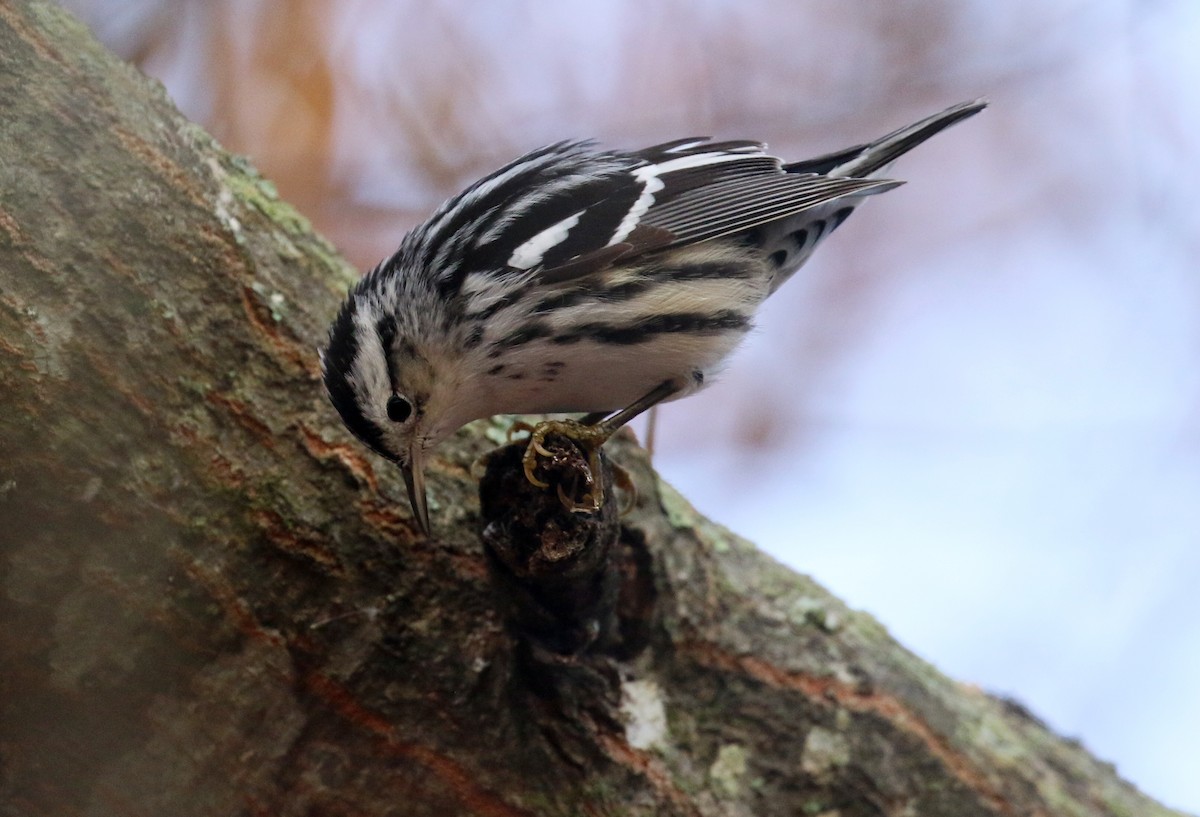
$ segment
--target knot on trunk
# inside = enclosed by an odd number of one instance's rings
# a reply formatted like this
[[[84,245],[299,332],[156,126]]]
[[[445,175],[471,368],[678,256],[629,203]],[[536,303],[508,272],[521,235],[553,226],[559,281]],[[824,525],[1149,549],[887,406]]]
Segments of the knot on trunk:
[[[550,486],[544,489],[529,482],[522,467],[523,443],[504,446],[491,455],[479,489],[483,522],[482,538],[510,606],[509,619],[517,634],[537,648],[565,656],[573,656],[608,645],[615,636],[617,602],[620,580],[616,546],[620,532],[620,511],[610,461],[600,452],[600,474],[592,474],[587,458],[571,440],[550,434],[544,444],[549,453],[537,471]],[[569,508],[571,499],[596,491],[603,497],[598,509]]]

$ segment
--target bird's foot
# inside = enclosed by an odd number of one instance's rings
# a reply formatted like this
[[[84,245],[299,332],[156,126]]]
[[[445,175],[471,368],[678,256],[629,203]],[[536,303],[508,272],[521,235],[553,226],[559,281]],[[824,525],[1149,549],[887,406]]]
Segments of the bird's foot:
[[[576,420],[547,420],[530,429],[527,424],[521,423],[529,432],[530,436],[523,459],[523,467],[526,477],[532,485],[542,488],[548,488],[549,484],[536,477],[539,456],[549,458],[554,455],[545,445],[547,437],[552,434],[561,436],[576,444],[587,457],[587,466],[594,485],[601,473],[599,455],[600,448],[612,433],[609,429],[581,423]],[[599,509],[600,499],[594,499],[592,510]]]

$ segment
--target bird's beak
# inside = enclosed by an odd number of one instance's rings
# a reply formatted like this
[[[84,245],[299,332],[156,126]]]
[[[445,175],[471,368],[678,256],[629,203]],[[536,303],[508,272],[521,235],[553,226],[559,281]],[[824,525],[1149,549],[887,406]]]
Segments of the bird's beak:
[[[414,441],[410,451],[409,464],[400,466],[406,483],[408,496],[413,513],[420,530],[427,536],[431,534],[431,530],[423,470],[423,451],[418,441]]]

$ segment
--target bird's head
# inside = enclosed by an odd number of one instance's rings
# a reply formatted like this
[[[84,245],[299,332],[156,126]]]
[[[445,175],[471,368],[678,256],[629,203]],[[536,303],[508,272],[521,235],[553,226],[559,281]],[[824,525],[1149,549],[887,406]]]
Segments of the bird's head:
[[[445,383],[438,376],[436,361],[410,337],[412,333],[399,325],[394,315],[379,307],[379,301],[367,293],[355,292],[350,295],[331,327],[328,344],[321,354],[322,376],[331,401],[352,433],[375,452],[397,464],[402,470],[415,519],[424,533],[431,532],[423,471],[426,451],[455,429],[445,427],[446,412],[437,410],[444,401]]]

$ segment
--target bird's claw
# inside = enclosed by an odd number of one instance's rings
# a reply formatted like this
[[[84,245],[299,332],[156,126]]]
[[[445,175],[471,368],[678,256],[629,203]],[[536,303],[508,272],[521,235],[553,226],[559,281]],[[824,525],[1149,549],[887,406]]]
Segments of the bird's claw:
[[[549,487],[549,483],[538,479],[535,475],[536,466],[537,466],[536,458],[532,459],[532,465],[530,459],[527,455],[523,460],[523,470],[528,481],[533,485],[541,489],[545,489]]]
[[[513,431],[528,431],[529,437],[526,449],[522,459],[523,469],[529,482],[539,488],[548,488],[550,484],[536,477],[538,455],[549,458],[554,455],[544,444],[547,436],[551,434],[559,434],[579,444],[589,455],[589,468],[595,459],[595,444],[592,439],[596,436],[594,428],[569,420],[548,420],[540,423],[535,427],[521,421],[514,423]],[[598,469],[592,468],[592,475],[598,473]],[[599,443],[604,443],[602,438]]]
[[[555,455],[545,444],[546,437],[553,434],[562,436],[577,444],[587,456],[588,476],[594,487],[601,478],[600,448],[611,435],[611,430],[570,420],[549,420],[532,427],[525,423],[518,421],[511,432],[529,431],[529,438],[522,462],[524,473],[530,483],[540,488],[549,488],[549,483],[537,478],[538,456],[550,458]],[[556,491],[565,508],[573,512],[594,512],[602,506],[603,496],[595,487],[585,495],[582,502],[577,502],[567,497],[560,484]]]
[[[599,510],[602,504],[602,496],[593,491],[585,494],[581,501],[577,502],[566,494],[560,483],[555,486],[558,497],[564,508],[573,513],[592,513]]]
[[[516,436],[522,433],[526,433],[532,435],[535,430],[535,426],[522,420],[514,420],[507,433],[507,442],[511,444],[515,441]]]

